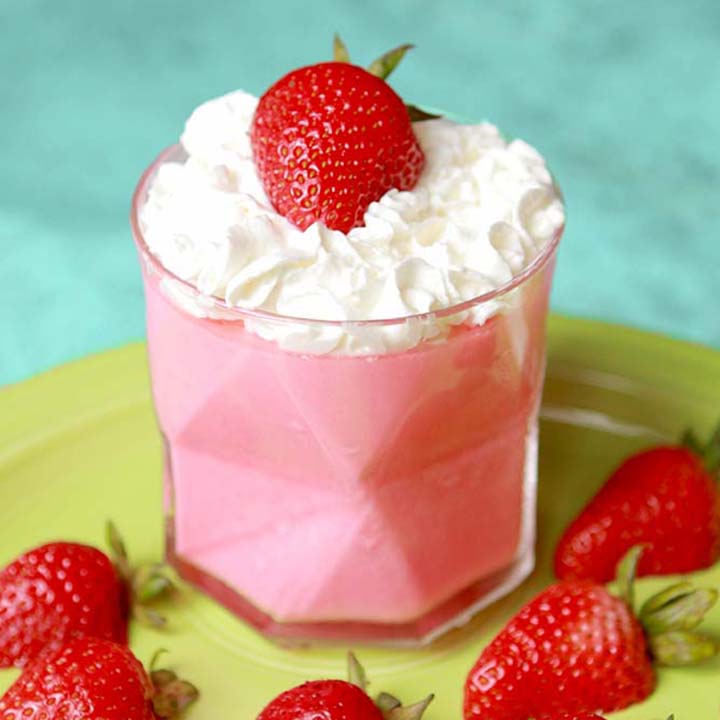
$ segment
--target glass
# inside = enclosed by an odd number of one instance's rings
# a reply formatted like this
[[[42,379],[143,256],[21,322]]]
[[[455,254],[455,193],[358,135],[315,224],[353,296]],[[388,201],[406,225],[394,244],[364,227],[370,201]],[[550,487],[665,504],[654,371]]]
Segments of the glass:
[[[404,318],[361,322],[316,321],[230,307],[218,298],[205,296],[164,268],[146,246],[137,217],[158,164],[183,157],[180,148],[172,147],[159,156],[142,177],[133,198],[131,223],[141,262],[146,296],[148,346],[154,400],[165,449],[165,505],[168,560],[182,576],[268,636],[290,641],[322,640],[422,644],[467,621],[474,613],[517,586],[533,569],[537,462],[537,420],[544,373],[546,315],[559,233],[529,267],[504,288],[442,311]],[[409,350],[371,356],[301,353],[292,349],[293,329],[321,333],[393,333],[400,328],[420,333],[445,321],[454,323],[446,338],[425,341]],[[286,347],[260,336],[282,328]],[[462,323],[472,313],[490,315],[482,325]]]

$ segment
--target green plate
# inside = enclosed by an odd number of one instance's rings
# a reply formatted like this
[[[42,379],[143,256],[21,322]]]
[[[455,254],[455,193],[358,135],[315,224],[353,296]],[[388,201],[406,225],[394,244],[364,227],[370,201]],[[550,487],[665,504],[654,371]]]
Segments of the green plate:
[[[606,324],[556,317],[551,318],[548,376],[542,416],[538,561],[536,572],[520,589],[479,615],[470,625],[423,650],[356,648],[369,671],[373,690],[383,689],[411,700],[432,689],[437,697],[426,720],[460,718],[463,678],[481,649],[522,603],[551,581],[552,548],[565,524],[622,456],[652,441],[676,436],[687,423],[707,432],[720,410],[720,354],[707,348]],[[144,346],[137,344],[75,362],[0,392],[0,564],[4,564],[21,551],[48,539],[66,538],[102,545],[104,520],[112,516],[123,532],[135,560],[157,559],[162,553],[161,483],[161,446],[151,405]],[[197,683],[204,696],[188,715],[189,720],[231,717],[250,720],[278,692],[309,678],[344,675],[343,648],[283,649],[268,642],[202,595],[188,589],[170,614],[171,628],[161,632],[133,626],[130,641],[136,654],[146,661],[159,646],[170,650],[168,662]],[[660,720],[675,711],[678,720],[716,720],[720,703],[720,660],[696,669],[661,670],[657,691],[647,702],[615,715],[630,720]],[[697,579],[720,586],[720,567],[697,575]],[[638,588],[641,598],[667,581],[645,579]],[[708,628],[720,635],[720,607],[711,614]],[[15,671],[0,672],[0,691],[11,683]]]

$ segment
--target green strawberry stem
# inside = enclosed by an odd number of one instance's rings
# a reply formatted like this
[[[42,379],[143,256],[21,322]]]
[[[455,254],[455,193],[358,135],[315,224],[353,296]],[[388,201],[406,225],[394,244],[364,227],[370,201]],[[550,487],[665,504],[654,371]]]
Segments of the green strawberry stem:
[[[333,41],[333,60],[336,62],[350,63],[350,56],[347,47],[338,33],[335,33]]]
[[[428,112],[412,104],[405,104],[412,122],[419,122],[443,117],[440,115]]]
[[[719,593],[713,588],[696,588],[688,582],[682,582],[667,587],[649,598],[642,606],[637,616],[645,631],[651,654],[658,664],[666,666],[681,666],[697,664],[717,654],[720,650],[720,644],[710,636],[693,630],[702,623],[706,613],[715,605]],[[637,566],[644,548],[641,544],[630,549],[618,565],[617,580],[620,595],[634,611],[634,584],[637,573]]]
[[[387,79],[398,65],[408,51],[414,48],[413,44],[403,44],[386,52],[370,64],[367,69],[369,73],[383,79]]]
[[[385,720],[420,720],[428,707],[434,698],[434,696],[430,695],[418,702],[410,706],[403,706],[398,699],[387,693],[381,693],[376,700],[376,704],[380,709]]]
[[[688,583],[679,583],[653,596],[644,604],[639,616],[644,626],[649,633],[660,633],[672,630],[690,631],[701,623],[705,615],[716,602],[718,597],[716,589],[706,588],[695,589]]]
[[[707,441],[703,443],[692,429],[686,429],[681,438],[681,444],[690,450],[701,458],[706,469],[720,478],[720,424],[719,422]]]
[[[352,651],[347,654],[347,674],[349,682],[357,686],[363,691],[367,691],[368,681],[364,668]]]
[[[416,46],[406,43],[392,49],[384,53],[370,64],[367,69],[369,73],[383,80],[387,79],[401,61],[407,52]],[[333,40],[333,60],[337,62],[350,63],[350,55],[346,45],[337,32]]]
[[[150,661],[147,666],[150,673],[158,671],[156,672],[161,673],[166,671],[160,670],[156,667],[161,656],[170,652],[165,648],[158,648],[152,656]]]
[[[720,467],[720,424],[719,422],[704,448],[704,460],[707,468],[712,472],[717,472]]]
[[[403,706],[399,699],[387,693],[381,691],[376,700],[376,704],[383,716],[384,720],[421,720],[423,714],[434,698],[432,694],[420,701],[410,706]],[[357,686],[367,693],[368,680],[364,668],[352,652],[347,652],[348,681]]]
[[[114,562],[119,575],[125,586],[128,596],[130,616],[142,623],[154,627],[159,628],[166,625],[166,618],[153,609],[149,605],[162,598],[168,597],[175,592],[175,587],[172,581],[166,574],[166,570],[163,565],[158,563],[146,564],[133,568],[130,562],[124,541],[112,521],[108,521],[106,527],[107,542],[111,549]]]
[[[168,651],[164,649],[159,649],[154,654],[149,665],[149,676],[154,689],[152,700],[154,713],[160,718],[173,718],[177,716],[199,697],[199,692],[195,686],[189,682],[179,678],[174,671],[167,669],[156,669],[156,665],[160,656]]]
[[[718,644],[712,637],[698,633],[675,631],[670,631],[659,635],[651,636],[649,640],[651,653],[658,664],[670,667],[679,667],[698,664],[716,655],[719,649]]]
[[[617,582],[620,596],[624,599],[632,610],[634,610],[635,601],[634,592],[634,587],[637,574],[637,569],[638,563],[644,549],[645,545],[638,545],[631,548],[621,560],[617,568]]]

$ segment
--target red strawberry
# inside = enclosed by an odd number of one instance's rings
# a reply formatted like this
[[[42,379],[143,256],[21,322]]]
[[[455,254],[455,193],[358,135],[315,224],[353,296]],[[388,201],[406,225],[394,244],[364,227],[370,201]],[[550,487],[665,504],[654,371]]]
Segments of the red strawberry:
[[[346,232],[361,224],[367,207],[392,188],[408,190],[415,186],[424,165],[424,155],[413,132],[409,111],[401,99],[384,80],[410,46],[401,46],[374,63],[367,71],[346,61],[327,62],[294,70],[275,83],[260,99],[251,127],[251,140],[256,166],[268,197],[278,212],[303,230],[318,220],[330,228]],[[336,59],[347,60],[346,49],[336,47]]]
[[[305,683],[283,693],[271,702],[260,714],[258,720],[294,720],[298,718],[318,716],[328,720],[382,720],[382,713],[369,696],[360,688],[348,682],[340,680],[318,680]]]
[[[270,702],[260,714],[256,720],[295,720],[315,718],[326,720],[419,720],[432,699],[432,695],[413,706],[403,707],[397,699],[385,693],[378,696],[377,704],[367,695],[365,673],[351,652],[348,657],[350,681],[336,680],[319,680],[307,682],[283,693]]]
[[[514,617],[483,652],[467,677],[465,687],[464,720],[524,720],[558,714],[619,710],[646,698],[655,688],[655,677],[651,661],[651,652],[659,663],[671,665],[689,664],[703,660],[716,652],[717,646],[714,641],[691,631],[701,620],[704,613],[716,600],[718,594],[709,590],[694,590],[686,584],[674,586],[647,601],[636,618],[632,608],[632,580],[641,548],[633,548],[621,566],[619,578],[626,598],[612,596],[603,586],[587,581],[568,581],[557,583],[538,595]]]
[[[93,638],[75,639],[55,651],[43,655],[28,666],[20,677],[0,700],[0,716],[5,720],[153,720],[159,717],[171,717],[179,712],[197,697],[197,690],[190,684],[180,680],[170,671],[153,671],[149,677],[142,665],[127,647],[110,641]]]
[[[22,555],[0,572],[0,666],[23,666],[45,648],[55,649],[72,637],[88,635],[120,642],[126,642],[126,619],[124,590],[114,567],[106,555],[95,548],[74,543],[58,542],[41,546]]]
[[[140,603],[148,601],[169,589],[169,583],[154,566],[131,572],[124,550],[115,530],[110,528],[117,554],[118,570],[104,553],[94,547],[68,542],[53,542],[28,551],[0,571],[0,667],[23,666],[45,649],[54,650],[72,638],[89,636],[125,643],[127,638],[128,590],[137,603],[136,614],[157,624],[162,621],[154,613],[140,607]]]
[[[653,448],[630,457],[614,472],[597,494],[567,529],[558,544],[555,556],[555,573],[561,579],[592,579],[599,582],[609,582],[619,559],[634,545],[641,543],[646,547],[639,568],[639,575],[683,573],[712,565],[720,554],[720,496],[717,485],[717,470],[720,463],[720,430],[704,448],[690,435],[686,435],[691,447],[667,446]]]

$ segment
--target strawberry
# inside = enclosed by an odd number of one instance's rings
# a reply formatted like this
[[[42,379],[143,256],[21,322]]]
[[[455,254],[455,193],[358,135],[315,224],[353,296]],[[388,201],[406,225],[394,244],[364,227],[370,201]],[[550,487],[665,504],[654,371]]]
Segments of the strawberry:
[[[298,720],[302,718],[322,718],[322,720],[419,720],[434,697],[430,696],[413,706],[403,707],[397,699],[386,693],[380,693],[376,703],[366,693],[367,682],[364,671],[353,654],[349,652],[348,659],[349,681],[339,680],[317,680],[304,683],[281,694],[270,702],[260,714],[256,720]]]
[[[69,542],[55,542],[43,545],[26,552],[0,571],[0,667],[23,667],[45,649],[55,650],[71,638],[90,636],[123,643],[127,642],[128,601],[133,599],[137,616],[159,624],[163,621],[153,612],[140,606],[169,590],[169,583],[155,567],[130,571],[124,548],[115,530],[111,527],[118,565],[117,569],[106,555],[95,547]]]
[[[662,665],[684,665],[702,661],[717,652],[717,643],[693,630],[718,597],[716,591],[693,588],[686,583],[680,583],[650,598],[636,615],[633,609],[633,580],[642,547],[632,548],[620,565],[618,579],[622,597],[613,596],[601,585],[588,581],[563,581],[549,587],[530,602],[513,618],[482,653],[465,680],[464,720],[525,720],[565,713],[570,714],[616,711],[645,699],[656,686],[651,656]]]
[[[193,686],[181,680],[171,671],[157,669],[148,675],[141,664],[127,647],[105,639],[80,638],[41,656],[31,663],[0,700],[0,716],[5,720],[151,720],[175,716],[199,695]]]
[[[47,647],[54,649],[71,637],[88,635],[124,643],[127,637],[124,591],[116,570],[107,556],[95,548],[75,543],[57,542],[40,546],[22,555],[0,572],[0,666],[23,666]]]
[[[634,545],[641,543],[646,547],[638,571],[640,575],[654,575],[684,573],[713,565],[720,554],[720,496],[717,485],[717,472],[720,465],[720,427],[705,446],[701,446],[690,432],[685,435],[685,445],[654,447],[634,455],[623,462],[565,532],[557,545],[554,564],[557,577],[561,579],[590,579],[600,582],[609,582],[619,559]]]
[[[335,60],[294,70],[273,84],[260,99],[253,120],[250,136],[255,163],[267,195],[277,211],[303,230],[319,220],[332,229],[346,232],[361,224],[367,207],[390,189],[409,190],[416,184],[424,165],[424,155],[413,132],[409,108],[384,80],[411,46],[405,45],[387,53],[365,70],[350,63],[345,46],[336,38]]]
[[[307,682],[283,693],[271,702],[261,713],[258,720],[293,720],[304,717],[315,717],[314,713],[319,717],[330,720],[382,720],[382,713],[369,696],[360,688],[348,682],[340,680],[318,680]]]

